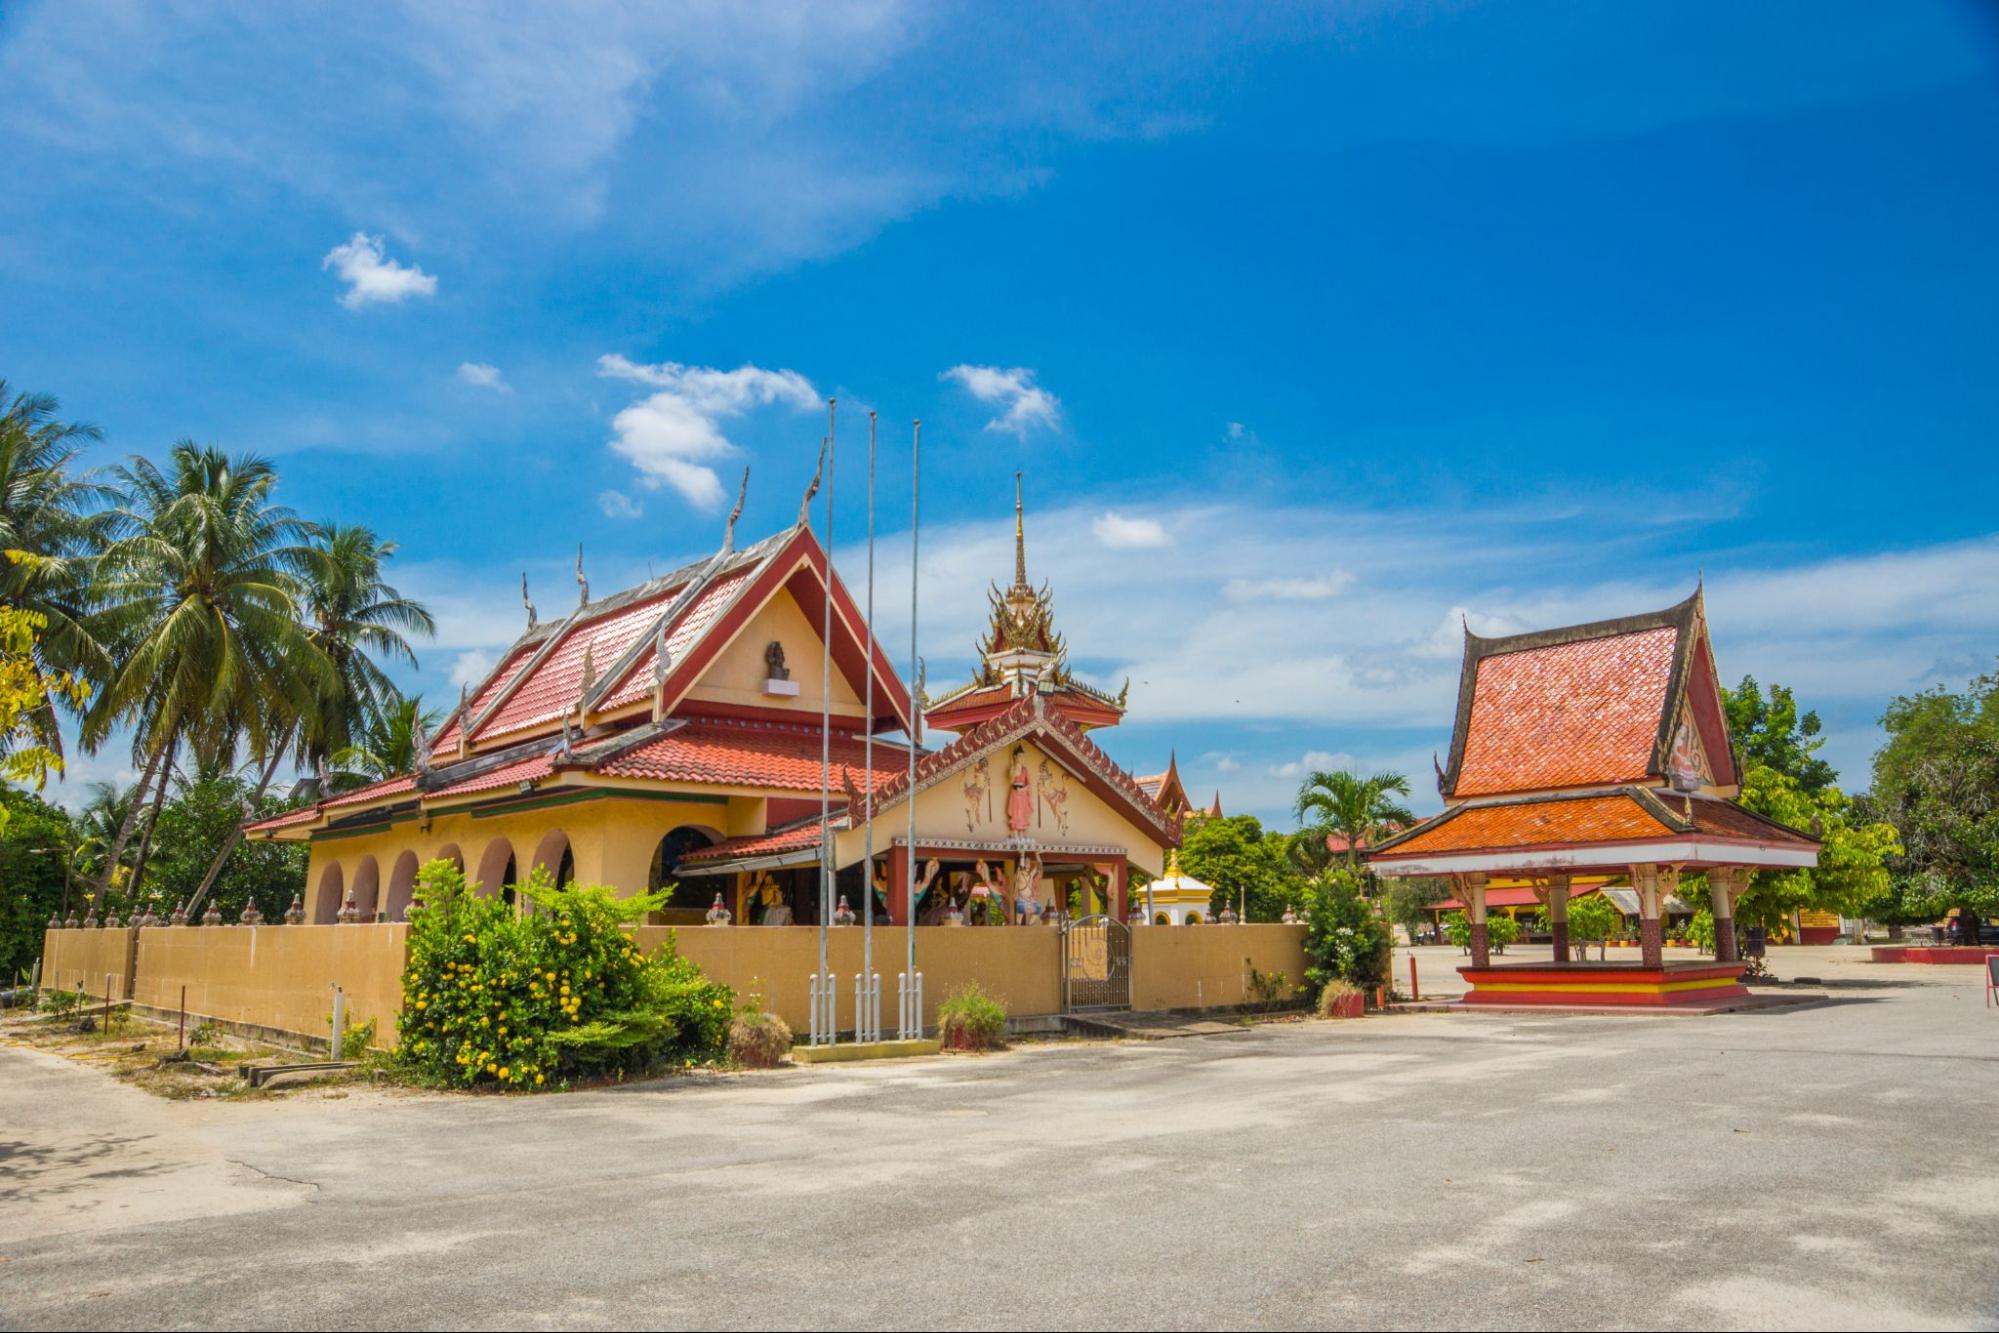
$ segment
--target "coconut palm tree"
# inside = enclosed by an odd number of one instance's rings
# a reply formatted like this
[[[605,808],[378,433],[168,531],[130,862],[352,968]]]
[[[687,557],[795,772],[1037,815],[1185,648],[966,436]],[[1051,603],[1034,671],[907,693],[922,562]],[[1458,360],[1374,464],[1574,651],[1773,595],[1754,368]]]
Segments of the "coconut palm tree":
[[[95,684],[107,679],[110,665],[93,612],[92,575],[115,522],[116,491],[77,466],[82,447],[100,438],[96,427],[57,420],[58,403],[52,396],[10,392],[6,381],[0,379],[0,553],[0,600],[43,617],[35,655],[43,668]],[[38,741],[60,754],[61,742],[52,707],[42,709],[35,721]]]
[[[1318,837],[1337,836],[1345,840],[1345,856],[1350,869],[1358,869],[1361,846],[1379,841],[1389,830],[1414,822],[1411,812],[1390,798],[1411,794],[1407,777],[1387,771],[1364,777],[1350,770],[1314,771],[1301,786],[1294,809],[1311,833]]]
[[[329,686],[308,718],[305,736],[309,758],[316,761],[353,747],[364,734],[380,739],[391,718],[408,712],[404,699],[383,670],[382,661],[416,667],[417,657],[407,635],[433,636],[436,623],[428,610],[383,580],[383,567],[396,551],[396,544],[380,540],[372,530],[362,525],[331,525],[314,530],[308,543],[303,573],[303,608],[307,635],[332,666]],[[392,771],[405,773],[413,763],[413,755]]]
[[[383,580],[383,566],[397,548],[361,525],[333,525],[309,529],[300,570],[300,605],[305,636],[327,667],[317,687],[301,702],[282,692],[260,701],[268,711],[262,750],[252,749],[261,765],[259,780],[244,801],[245,819],[252,818],[284,757],[324,770],[329,763],[347,772],[321,774],[327,790],[353,786],[413,769],[417,731],[436,724],[435,714],[423,714],[415,700],[405,700],[382,669],[377,657],[416,666],[416,655],[406,635],[435,633],[431,612]],[[241,828],[233,829],[217,852],[187,910],[203,903],[242,837]]]
[[[104,556],[102,588],[121,653],[83,723],[85,745],[98,745],[119,722],[133,726],[136,753],[146,756],[139,792],[151,794],[154,811],[162,803],[174,757],[184,744],[203,757],[233,752],[240,739],[255,754],[269,755],[285,718],[309,714],[314,700],[330,689],[331,667],[299,623],[300,575],[308,566],[311,526],[271,498],[278,477],[268,462],[183,441],[172,448],[164,468],[137,456],[116,472],[127,500],[118,516],[119,535]],[[107,869],[116,864],[132,834],[139,805],[135,802],[109,847]]]
[[[412,771],[416,767],[419,736],[434,729],[443,716],[436,710],[423,710],[420,696],[405,697],[369,719],[354,744],[332,756],[335,789],[349,789]]]

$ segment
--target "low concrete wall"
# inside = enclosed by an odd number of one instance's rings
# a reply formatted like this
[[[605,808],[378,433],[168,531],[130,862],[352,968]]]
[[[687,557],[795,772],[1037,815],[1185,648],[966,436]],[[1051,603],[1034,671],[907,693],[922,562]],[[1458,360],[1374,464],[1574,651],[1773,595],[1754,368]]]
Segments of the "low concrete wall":
[[[109,974],[112,999],[128,999],[133,930],[126,928],[78,928],[45,930],[40,985],[45,989],[75,990],[80,982],[91,997],[102,999]]]
[[[1140,926],[1132,931],[1132,1008],[1139,1011],[1224,1007],[1248,1002],[1248,964],[1264,972],[1282,972],[1293,989],[1301,983],[1307,963],[1304,947],[1307,928],[1298,925],[1256,924],[1182,927]]]
[[[925,1026],[935,1026],[939,1004],[958,986],[973,980],[1002,1001],[1012,1017],[1060,1013],[1060,934],[1051,927],[917,927],[917,964],[925,979]],[[760,992],[765,1006],[801,1034],[810,1028],[809,979],[818,969],[818,930],[814,927],[642,927],[635,933],[643,948],[653,949],[670,933],[676,936],[681,953],[713,979],[734,988],[739,995]],[[853,979],[861,967],[862,941],[860,928],[839,928],[828,933],[828,966],[839,984],[838,1023],[843,1031],[851,1028],[854,1017]],[[875,971],[881,978],[883,1030],[893,1031],[896,1020],[896,979],[906,961],[906,928],[883,926],[874,930]]]
[[[154,927],[140,930],[135,1002],[168,1013],[179,1009],[184,984],[189,1014],[326,1040],[334,983],[346,993],[349,1024],[377,1021],[376,1045],[387,1048],[395,1044],[408,931],[406,923],[374,924],[184,927]]]

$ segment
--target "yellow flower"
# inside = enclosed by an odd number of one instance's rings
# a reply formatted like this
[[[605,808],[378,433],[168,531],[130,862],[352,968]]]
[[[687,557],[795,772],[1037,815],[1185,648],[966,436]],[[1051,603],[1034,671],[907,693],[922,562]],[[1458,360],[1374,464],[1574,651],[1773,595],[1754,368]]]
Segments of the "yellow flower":
[[[543,1085],[544,1077],[541,1073],[536,1073],[534,1081],[537,1086]]]

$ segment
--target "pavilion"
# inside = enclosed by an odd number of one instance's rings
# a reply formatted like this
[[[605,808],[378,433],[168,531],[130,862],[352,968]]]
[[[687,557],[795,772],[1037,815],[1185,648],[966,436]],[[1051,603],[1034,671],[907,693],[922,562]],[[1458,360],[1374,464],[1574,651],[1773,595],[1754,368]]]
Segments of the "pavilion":
[[[1444,812],[1382,842],[1368,858],[1378,876],[1447,877],[1471,924],[1470,1004],[1714,1005],[1743,998],[1732,910],[1753,871],[1816,866],[1818,841],[1747,810],[1735,801],[1740,785],[1709,638],[1703,595],[1700,591],[1662,611],[1513,636],[1486,639],[1467,630],[1449,763],[1437,771]],[[1592,963],[1570,957],[1566,911],[1573,886],[1584,876],[1603,884],[1606,875],[1625,878],[1639,900],[1640,958],[1635,962]],[[1546,906],[1554,942],[1553,965],[1491,963],[1488,932],[1489,890],[1494,880],[1526,882]],[[1705,875],[1715,923],[1714,962],[1665,963],[1662,906],[1689,875]]]

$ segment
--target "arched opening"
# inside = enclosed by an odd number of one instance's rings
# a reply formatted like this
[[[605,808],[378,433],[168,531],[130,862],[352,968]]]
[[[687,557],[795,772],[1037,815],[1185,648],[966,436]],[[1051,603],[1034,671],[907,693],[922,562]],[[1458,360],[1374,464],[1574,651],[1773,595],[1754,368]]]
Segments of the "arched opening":
[[[454,843],[448,843],[437,850],[431,860],[445,860],[451,862],[462,875],[465,871],[466,860],[459,846]]]
[[[676,827],[664,835],[655,849],[649,874],[648,892],[657,892],[664,886],[673,885],[673,894],[666,907],[707,909],[720,883],[701,877],[680,877],[676,873],[683,858],[689,853],[711,845],[720,840],[719,835],[702,827],[688,825]]]
[[[336,924],[344,890],[344,877],[338,861],[328,864],[323,872],[315,898],[311,918],[314,924]]]
[[[518,881],[518,866],[511,843],[504,837],[493,839],[487,846],[481,856],[475,881],[478,895],[484,897],[500,896],[509,904],[515,900],[515,887]]]
[[[532,864],[535,869],[546,871],[557,888],[567,888],[575,880],[575,863],[573,850],[565,833],[557,828],[544,836],[537,847]]]
[[[352,892],[357,914],[354,920],[359,923],[371,923],[375,921],[379,905],[380,874],[378,862],[372,855],[364,858],[356,868],[352,888]]]
[[[1169,914],[1162,912],[1156,914],[1153,920],[1154,925],[1164,926],[1171,925],[1172,921]]]
[[[385,907],[385,919],[392,922],[406,920],[408,907],[413,898],[414,884],[419,865],[414,851],[406,850],[396,859],[390,874]]]
[[[1194,926],[1201,924],[1202,919],[1200,913],[1193,911],[1189,911],[1186,915],[1183,925]]]

